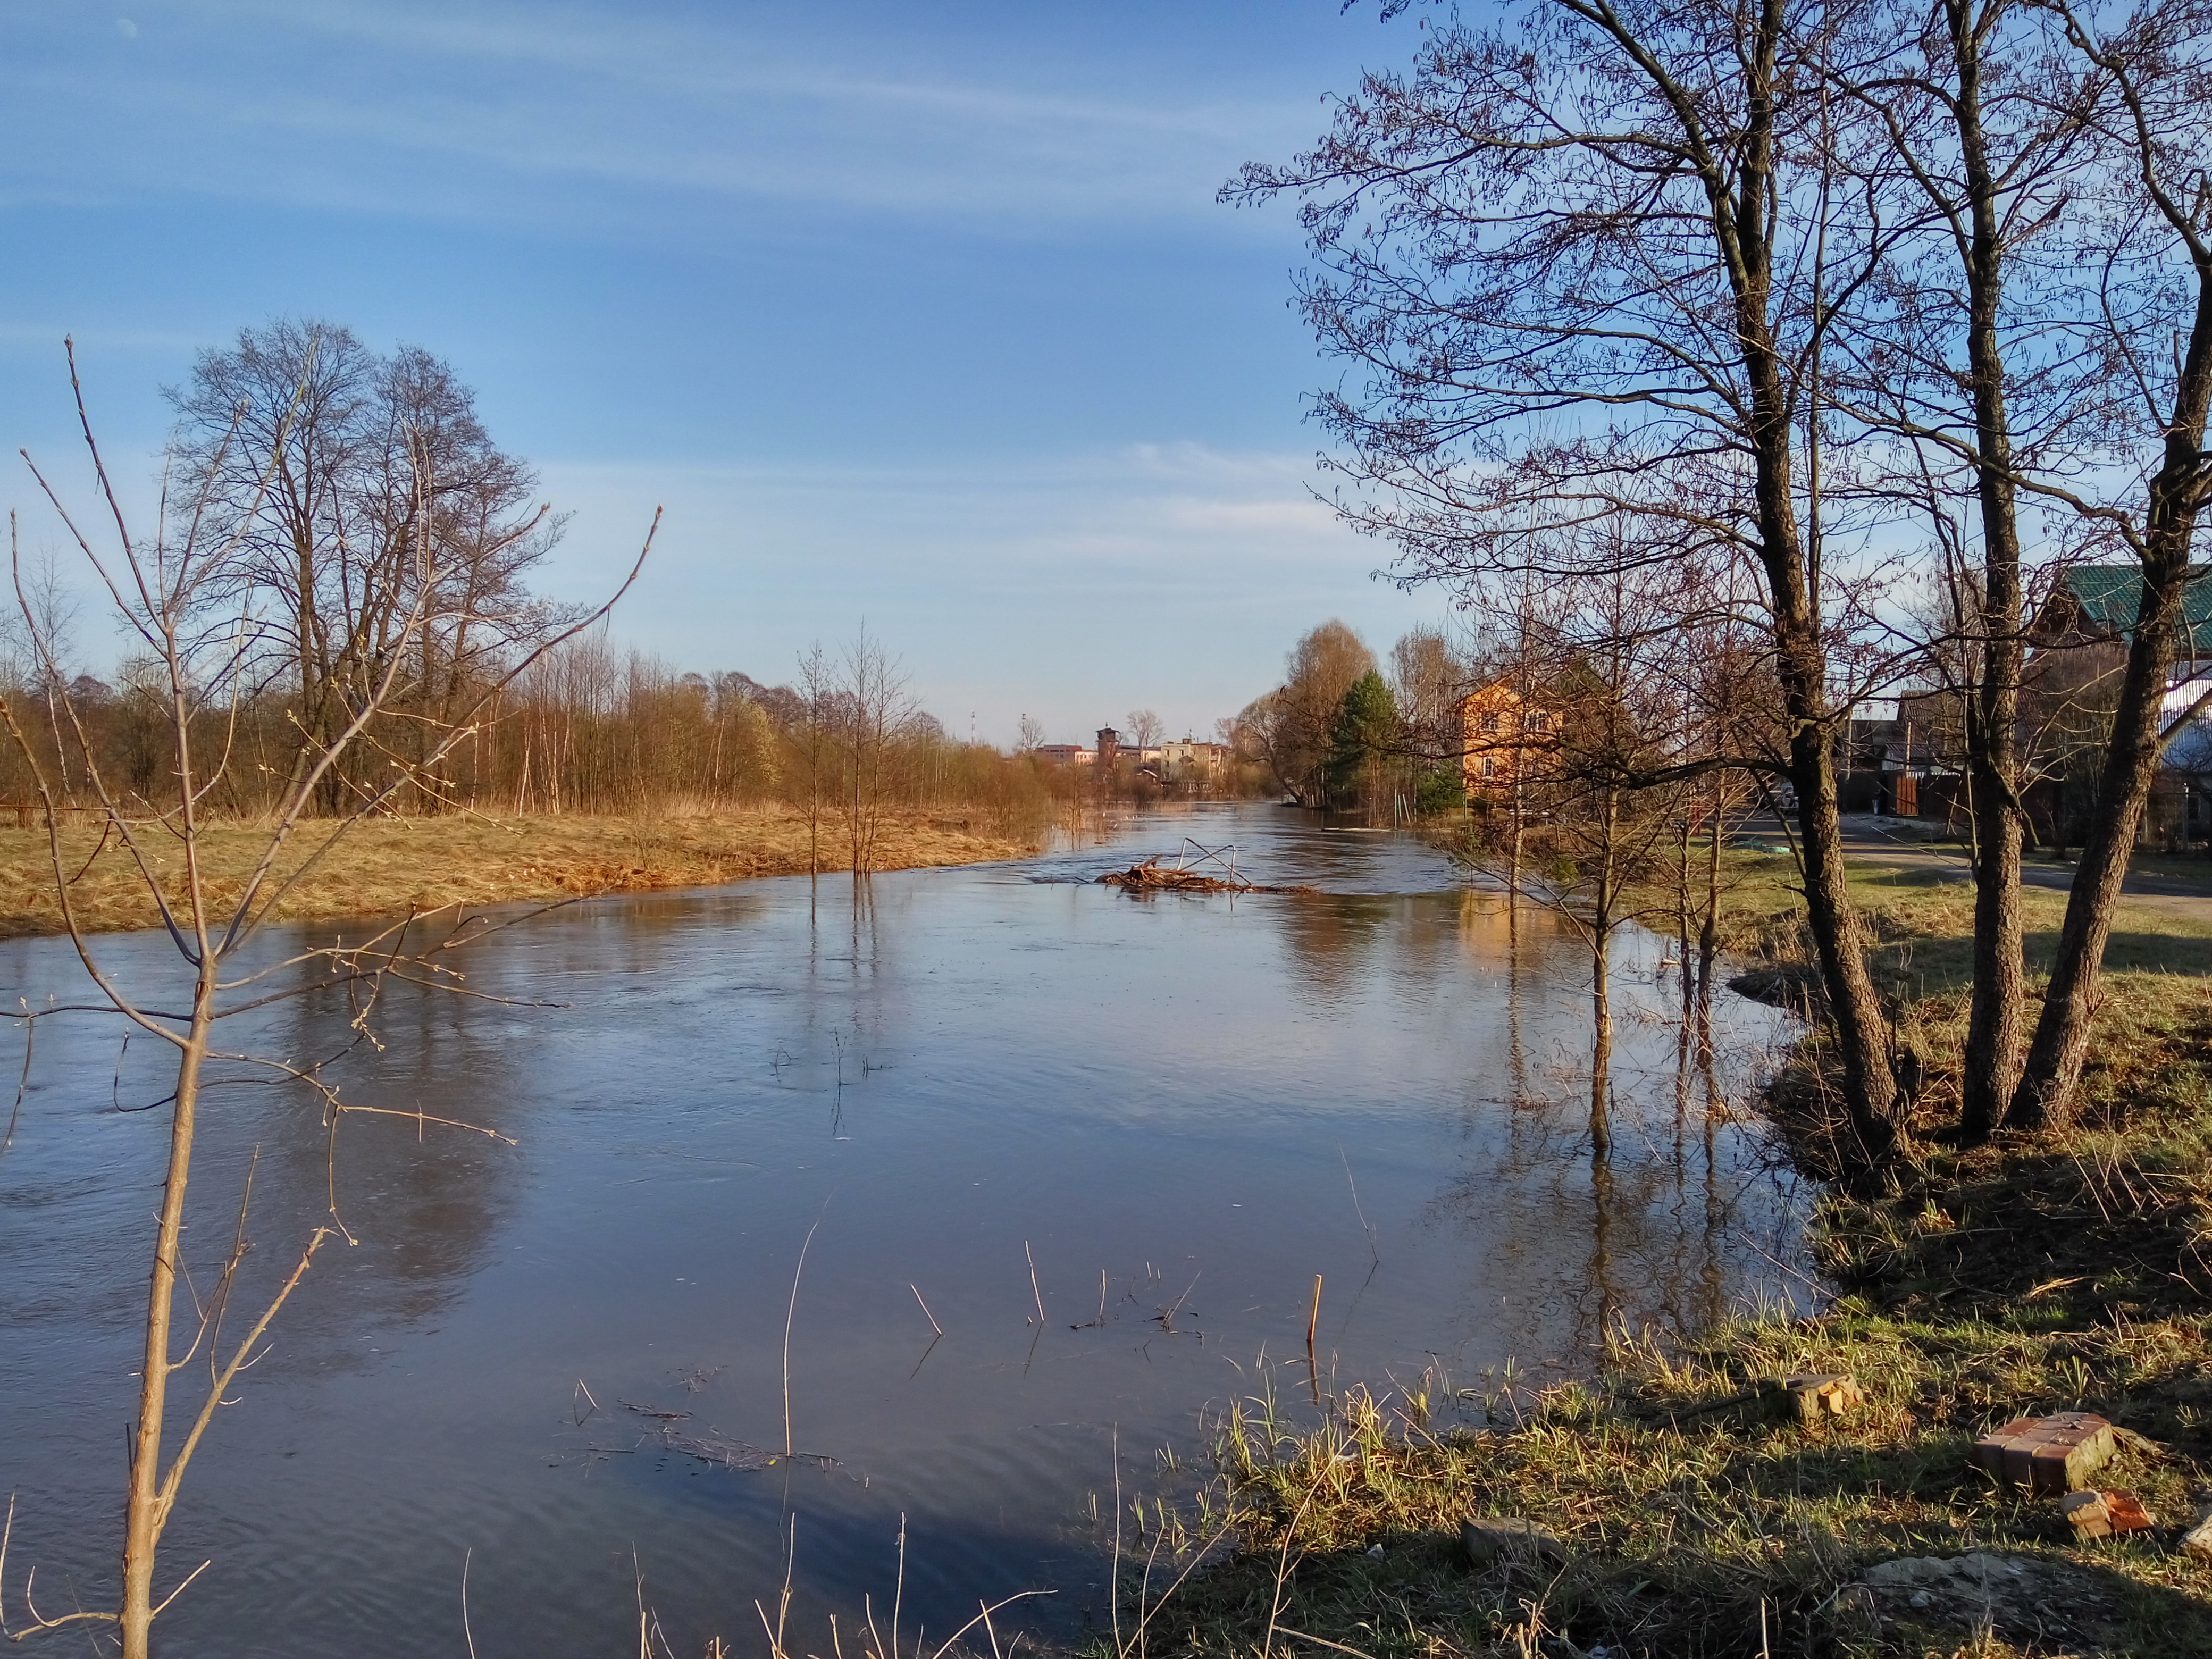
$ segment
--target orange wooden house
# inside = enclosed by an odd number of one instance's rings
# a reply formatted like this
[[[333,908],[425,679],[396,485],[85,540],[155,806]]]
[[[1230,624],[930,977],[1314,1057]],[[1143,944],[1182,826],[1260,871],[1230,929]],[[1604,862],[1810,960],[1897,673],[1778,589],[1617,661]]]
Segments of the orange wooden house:
[[[1499,678],[1471,692],[1460,703],[1464,787],[1470,796],[1493,794],[1535,770],[1538,754],[1556,745],[1557,714],[1539,695],[1524,694],[1510,678]]]

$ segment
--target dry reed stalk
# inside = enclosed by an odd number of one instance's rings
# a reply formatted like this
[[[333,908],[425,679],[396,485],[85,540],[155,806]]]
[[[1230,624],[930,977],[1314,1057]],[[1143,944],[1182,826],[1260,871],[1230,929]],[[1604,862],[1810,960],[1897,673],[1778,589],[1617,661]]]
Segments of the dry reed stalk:
[[[1320,1403],[1316,1345],[1316,1334],[1324,1276],[1317,1273],[1315,1276],[1306,1342],[1309,1359],[1310,1383],[1315,1403]]]
[[[934,1316],[915,1285],[911,1281],[909,1287],[915,1295],[925,1315],[929,1320],[937,1335],[941,1337],[944,1334],[941,1325],[935,1320]]]
[[[468,1581],[470,1567],[472,1559],[472,1546],[465,1553],[464,1571],[461,1583],[461,1610],[465,1643],[470,1659],[476,1659],[468,1604]]]
[[[1184,1291],[1170,1308],[1156,1317],[1162,1325],[1164,1331],[1173,1334],[1173,1318],[1182,1307],[1202,1274],[1202,1271],[1195,1275]]]
[[[1024,1253],[1027,1259],[1037,1312],[1037,1322],[1041,1328],[1045,1322],[1045,1314],[1033,1255],[1029,1242],[1024,1240]]]
[[[1289,1577],[1289,1553],[1297,1529],[1322,1484],[1322,1472],[1317,1470],[1315,1479],[1284,1533],[1276,1569],[1271,1611],[1261,1652],[1261,1659],[1271,1659],[1273,1639],[1278,1628]]]
[[[1376,1243],[1376,1230],[1364,1216],[1346,1154],[1340,1145],[1340,1158],[1346,1172],[1356,1214],[1359,1221],[1376,1266],[1380,1265],[1379,1249]]]
[[[1111,1454],[1115,1497],[1114,1503],[1115,1528],[1112,1563],[1109,1577],[1109,1617],[1117,1656],[1126,1655],[1127,1650],[1121,1635],[1118,1595],[1122,1547],[1121,1494],[1118,1453],[1118,1425],[1116,1422],[1113,1429]]]
[[[782,1353],[782,1387],[787,1468],[792,1456],[793,1445],[789,1380],[790,1376],[789,1360],[793,1325],[795,1318],[796,1300],[806,1253],[822,1218],[819,1213],[802,1243],[794,1273],[793,1283],[787,1310]],[[823,1212],[829,1200],[825,1198]]]

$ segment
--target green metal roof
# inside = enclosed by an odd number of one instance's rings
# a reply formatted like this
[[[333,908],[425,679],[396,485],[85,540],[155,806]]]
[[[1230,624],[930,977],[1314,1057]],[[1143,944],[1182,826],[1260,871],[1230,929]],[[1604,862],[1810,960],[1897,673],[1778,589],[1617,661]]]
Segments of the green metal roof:
[[[2064,574],[2063,581],[2087,621],[2124,636],[2130,634],[2139,614],[2142,586],[2140,566],[2133,564],[2079,566]],[[2212,564],[2193,566],[2184,594],[2184,610],[2188,623],[2192,656],[2212,656]]]

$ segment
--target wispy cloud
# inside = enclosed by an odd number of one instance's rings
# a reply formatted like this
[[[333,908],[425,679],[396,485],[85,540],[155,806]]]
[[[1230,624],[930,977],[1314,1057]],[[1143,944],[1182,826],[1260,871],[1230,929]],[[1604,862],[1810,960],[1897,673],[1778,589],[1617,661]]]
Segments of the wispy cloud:
[[[10,167],[14,190],[173,188],[395,210],[623,216],[623,191],[802,206],[1066,226],[1212,214],[1212,189],[1244,154],[1310,125],[1310,105],[1172,86],[1146,102],[1028,73],[1019,79],[880,64],[888,49],[826,62],[819,43],[765,27],[760,19],[670,18],[625,9],[233,4],[140,8],[136,40],[47,29],[9,53],[0,80],[34,127],[74,133]]]

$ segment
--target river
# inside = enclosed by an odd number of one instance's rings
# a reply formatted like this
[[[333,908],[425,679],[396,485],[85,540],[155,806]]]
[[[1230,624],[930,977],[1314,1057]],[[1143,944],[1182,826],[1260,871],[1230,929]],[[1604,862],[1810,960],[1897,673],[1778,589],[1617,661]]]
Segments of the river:
[[[865,906],[843,877],[592,901],[496,936],[471,955],[468,999],[398,988],[365,1044],[334,1071],[349,1099],[492,1126],[516,1145],[404,1119],[347,1120],[333,1149],[313,1103],[264,1085],[223,1087],[210,1099],[189,1258],[203,1291],[220,1264],[256,1147],[251,1290],[279,1279],[332,1197],[352,1237],[325,1248],[209,1436],[185,1485],[157,1594],[204,1558],[214,1564],[161,1620],[156,1644],[170,1656],[463,1654],[462,1570],[478,1656],[615,1653],[636,1642],[636,1574],[679,1655],[720,1632],[750,1650],[792,1554],[793,1645],[827,1653],[826,1614],[889,1610],[904,1524],[903,1627],[947,1633],[984,1598],[1042,1588],[1008,1619],[1065,1638],[1103,1613],[1102,1530],[1118,1474],[1127,1493],[1204,1459],[1204,1413],[1267,1386],[1297,1398],[1316,1273],[1320,1384],[1480,1386],[1509,1362],[1536,1382],[1583,1367],[1607,1325],[1687,1329],[1750,1303],[1786,1304],[1798,1270],[1800,1188],[1741,1106],[1787,1020],[1723,992],[1719,1102],[1680,1073],[1668,942],[1637,933],[1617,945],[1612,1152],[1595,1164],[1587,1136],[1588,977],[1574,939],[1525,912],[1516,954],[1503,902],[1411,837],[1327,829],[1303,812],[1248,805],[1130,815],[1026,864],[878,875]],[[107,1599],[164,1116],[157,1056],[94,1020],[44,1024],[14,1144],[0,1162],[0,1483],[18,1502],[4,1595],[12,1627],[28,1565],[46,1613]],[[1190,836],[1237,846],[1246,876],[1322,887],[1322,896],[1134,897],[1088,879]],[[297,1058],[344,1046],[349,1011],[328,998],[258,1014],[240,1044]],[[0,983],[37,1003],[86,989],[64,943],[0,944]],[[98,941],[129,977],[161,972],[167,939],[140,934]],[[683,1446],[774,1453],[769,1468],[715,1467]]]

